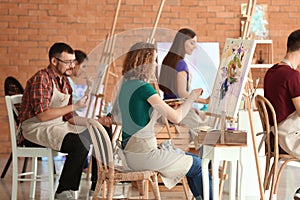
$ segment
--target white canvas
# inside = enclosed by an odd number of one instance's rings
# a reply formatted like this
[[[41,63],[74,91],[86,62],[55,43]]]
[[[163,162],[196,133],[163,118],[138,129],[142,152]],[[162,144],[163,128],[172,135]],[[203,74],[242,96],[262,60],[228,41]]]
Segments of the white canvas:
[[[198,42],[196,48],[192,54],[193,55],[185,55],[185,61],[187,62],[190,72],[192,76],[191,89],[198,88],[202,88],[204,92],[202,96],[204,98],[208,97],[211,94],[215,78],[220,61],[219,47],[219,43],[215,42]],[[171,44],[170,42],[157,42],[158,56],[158,63],[159,67],[158,72],[160,72],[160,67],[163,60],[170,48]],[[193,106],[200,108],[204,105],[197,105],[199,104]]]
[[[106,64],[101,64],[101,62],[98,66],[97,73],[95,80],[92,87],[92,94],[96,95],[103,94],[103,89],[104,79],[107,71],[108,65]]]

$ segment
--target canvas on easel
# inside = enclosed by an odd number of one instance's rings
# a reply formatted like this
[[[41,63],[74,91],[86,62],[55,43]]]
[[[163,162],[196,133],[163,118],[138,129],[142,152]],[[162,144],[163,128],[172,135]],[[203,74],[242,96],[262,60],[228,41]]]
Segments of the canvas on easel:
[[[101,64],[101,62],[98,66],[96,79],[93,85],[92,90],[92,94],[97,95],[98,95],[103,93],[103,89],[104,79],[107,71],[108,65],[109,64]]]
[[[96,113],[99,113],[100,116],[101,114],[104,95],[104,80],[107,74],[108,66],[108,64],[100,64],[102,63],[98,64],[96,76],[92,86],[91,92],[89,100],[88,108],[86,112],[86,117],[89,117],[94,118]],[[100,100],[100,104],[98,104],[99,102]]]
[[[244,88],[247,80],[247,76],[249,71],[251,62],[255,48],[255,44],[254,40],[232,39],[228,38],[225,43],[219,66],[213,88],[208,109],[208,113],[215,115],[220,117],[224,111],[226,113],[226,117],[234,118],[236,117],[243,94]]]

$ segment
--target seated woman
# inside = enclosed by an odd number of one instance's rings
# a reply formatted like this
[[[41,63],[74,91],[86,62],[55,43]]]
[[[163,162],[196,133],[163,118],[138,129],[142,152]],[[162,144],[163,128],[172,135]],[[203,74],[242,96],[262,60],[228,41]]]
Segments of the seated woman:
[[[202,89],[196,89],[192,91],[185,102],[176,109],[172,108],[161,99],[159,95],[149,82],[149,81],[155,77],[157,52],[155,46],[152,44],[140,42],[133,45],[130,49],[125,58],[122,71],[123,77],[117,98],[119,108],[121,113],[122,125],[122,146],[124,150],[126,160],[129,167],[134,170],[152,170],[160,172],[163,182],[167,188],[172,188],[186,175],[189,186],[194,196],[198,200],[203,198],[202,174],[201,159],[195,155],[189,153],[181,154],[157,148],[157,142],[154,130],[154,126],[159,116],[162,115],[172,122],[177,123],[183,119],[192,107],[192,103],[202,94]]]
[[[176,35],[169,51],[163,61],[160,72],[159,80],[159,84],[160,90],[164,91],[164,100],[169,99],[183,98],[187,98],[190,94],[191,86],[190,88],[191,78],[192,78],[187,64],[184,59],[186,54],[191,55],[196,47],[197,42],[197,38],[196,33],[192,30],[187,28],[183,28],[178,31]],[[201,126],[206,125],[207,121],[204,112],[193,108],[189,112],[185,118],[179,123],[190,128],[195,128]],[[205,99],[201,98],[197,98],[194,102],[205,104],[209,104],[209,97]]]

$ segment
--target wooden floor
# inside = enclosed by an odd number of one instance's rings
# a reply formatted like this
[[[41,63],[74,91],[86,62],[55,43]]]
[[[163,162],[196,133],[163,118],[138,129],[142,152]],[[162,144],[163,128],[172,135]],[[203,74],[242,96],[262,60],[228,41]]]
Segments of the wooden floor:
[[[296,166],[287,166],[283,174],[279,187],[278,196],[277,200],[292,200],[294,193],[299,186],[300,188],[300,165]],[[168,190],[165,186],[161,184],[160,187],[160,193],[163,200],[181,200],[186,199],[184,194],[182,185],[179,185],[170,190]],[[10,200],[11,196],[12,167],[10,167],[5,177],[0,180],[0,200]],[[185,150],[186,151],[192,151],[189,145],[188,133],[184,134],[178,134],[175,136],[173,136],[173,142],[175,146]],[[85,180],[85,174],[83,174],[80,186],[78,193],[78,199],[82,200],[86,200],[91,199],[88,194],[90,186],[90,181]],[[136,194],[136,189],[131,187],[131,184],[124,184],[122,185],[118,185],[115,195],[123,195],[124,198],[116,198],[119,199],[127,199],[127,197]],[[44,200],[49,199],[48,192],[48,183],[42,183],[37,183],[37,188],[36,195],[35,199],[40,200]],[[29,196],[29,190],[30,186],[29,182],[19,183],[18,194],[18,200],[27,200]],[[1,173],[7,161],[8,155],[2,155],[0,158],[0,173]],[[55,160],[56,171],[59,173],[61,171],[64,161],[62,160]],[[223,196],[223,200],[228,200],[228,184],[225,180]],[[44,173],[47,169],[47,161],[39,161],[40,170]],[[162,134],[158,134],[159,138],[161,138],[157,140],[164,140],[168,138],[168,133],[162,132]],[[244,185],[245,190],[251,193],[253,185]],[[258,200],[259,198],[250,197],[246,196],[245,200]],[[55,189],[58,184],[58,180],[59,176],[56,176]],[[149,193],[151,199],[153,199],[153,195],[151,191]],[[22,159],[21,161],[20,172],[23,164]],[[188,131],[183,129],[179,132],[186,132]],[[30,167],[30,162],[28,167]],[[255,182],[254,184],[259,184]],[[257,190],[258,196],[259,194]]]
[[[11,165],[5,176],[0,182],[0,200],[11,200],[12,174],[12,167]],[[186,199],[181,185],[176,186],[174,189],[170,190],[166,189],[163,185],[160,185],[160,191],[162,199],[169,200],[179,200]],[[124,184],[119,184],[115,193],[117,197],[116,199],[127,199],[128,194],[130,197],[131,195],[135,196],[137,193],[136,189],[131,187],[131,184],[123,183]],[[83,173],[80,186],[80,190],[78,192],[78,199],[83,200],[87,200],[92,198],[89,198],[90,181],[85,180],[86,175]],[[48,182],[42,182],[37,184],[37,188],[36,195],[35,199],[41,200],[48,199]],[[29,199],[29,194],[30,182],[24,182],[19,184],[18,193],[18,200],[25,200]],[[39,161],[40,170],[44,172],[47,170],[47,161]],[[63,161],[56,160],[55,164],[58,175],[63,165]],[[0,166],[1,174],[8,158],[0,158]],[[59,176],[56,176],[55,180],[55,189],[58,184],[58,180]],[[154,199],[151,190],[149,193],[150,199]],[[30,169],[30,161],[28,164],[28,169]],[[20,161],[21,165],[24,161]],[[20,172],[22,167],[20,166]]]
[[[283,174],[282,180],[279,187],[278,200],[292,200],[294,191],[300,186],[300,168],[293,166],[288,166],[286,171]],[[163,200],[180,200],[185,199],[183,188],[180,184],[171,190],[166,189],[163,185],[160,185],[160,190],[161,196]],[[10,167],[6,175],[0,182],[0,200],[11,200],[11,193],[12,167]],[[82,200],[86,200],[91,199],[88,194],[90,186],[90,182],[85,179],[85,174],[83,174],[78,195],[78,199]],[[131,187],[131,184],[120,184],[115,194],[118,195],[123,195],[116,199],[127,199],[128,195],[132,194],[136,194],[136,189]],[[41,200],[48,199],[48,183],[42,183],[37,184],[36,199]],[[19,183],[18,196],[18,200],[27,200],[29,195],[29,190],[30,186],[29,182]],[[39,161],[40,170],[45,171],[47,168],[47,161]],[[56,167],[57,172],[59,173],[63,164],[63,161],[55,161]],[[5,164],[6,164],[7,158],[0,158],[0,167],[1,173]],[[223,196],[224,200],[228,199],[228,193],[225,185]],[[246,200],[255,200],[259,198],[246,198]],[[154,199],[151,192],[149,193],[150,199]],[[58,181],[58,177],[57,175],[55,187],[57,187]]]

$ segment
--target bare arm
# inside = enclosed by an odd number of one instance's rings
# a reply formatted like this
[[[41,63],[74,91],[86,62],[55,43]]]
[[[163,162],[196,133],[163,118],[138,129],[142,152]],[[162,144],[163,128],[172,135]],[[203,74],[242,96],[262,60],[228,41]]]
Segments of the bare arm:
[[[296,111],[299,117],[300,117],[300,96],[292,99],[294,105],[296,109]]]
[[[179,123],[187,114],[191,108],[192,107],[192,103],[196,100],[198,96],[202,94],[202,89],[196,89],[190,94],[185,102],[176,109],[174,109],[164,102],[158,94],[155,94],[148,98],[148,101],[155,109],[169,120],[174,123]]]
[[[183,71],[177,73],[177,92],[180,98],[186,98],[190,95],[188,91],[186,90],[187,86],[187,72]]]
[[[190,95],[188,91],[186,90],[187,86],[187,73],[184,71],[182,71],[177,73],[177,92],[180,98],[186,98]],[[195,102],[204,104],[208,104],[209,103],[210,97],[209,97],[205,99],[201,98],[197,98],[197,100],[195,100]]]

